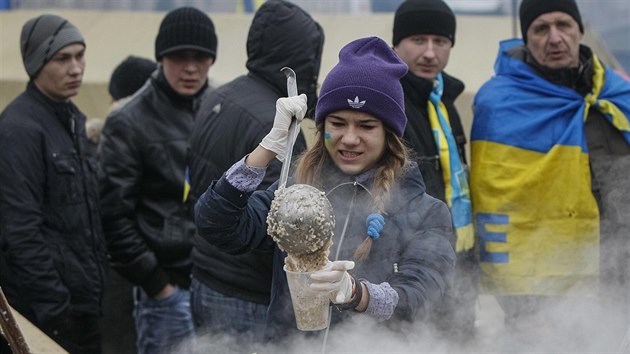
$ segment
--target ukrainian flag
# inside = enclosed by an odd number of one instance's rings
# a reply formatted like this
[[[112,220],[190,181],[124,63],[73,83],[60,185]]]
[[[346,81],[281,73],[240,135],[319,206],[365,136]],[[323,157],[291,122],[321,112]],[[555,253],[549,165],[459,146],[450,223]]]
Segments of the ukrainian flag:
[[[527,295],[597,295],[599,272],[599,211],[591,189],[589,158],[584,131],[584,123],[589,111],[593,109],[599,110],[622,134],[630,145],[630,84],[601,64],[594,55],[594,89],[584,98],[570,88],[553,84],[539,77],[523,62],[506,54],[514,46],[522,44],[521,40],[503,41],[495,67],[496,75],[481,88],[475,98],[474,107],[475,113],[471,135],[471,185],[473,214],[479,239],[483,289],[494,294]]]
[[[184,182],[183,197],[182,202],[185,203],[187,202],[189,194],[191,188],[190,179],[190,171],[189,166],[185,166],[184,178]]]

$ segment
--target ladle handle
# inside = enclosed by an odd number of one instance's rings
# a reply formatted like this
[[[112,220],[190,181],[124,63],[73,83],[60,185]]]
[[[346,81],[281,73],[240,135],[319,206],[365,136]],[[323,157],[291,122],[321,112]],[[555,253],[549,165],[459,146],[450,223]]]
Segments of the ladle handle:
[[[285,156],[280,175],[279,187],[285,187],[287,182],[289,169],[291,162],[293,147],[298,134],[299,126],[295,117],[292,118],[288,131],[288,138]],[[285,67],[280,70],[287,76],[287,91],[289,97],[296,96],[298,95],[297,88],[297,84],[295,72],[290,67]]]

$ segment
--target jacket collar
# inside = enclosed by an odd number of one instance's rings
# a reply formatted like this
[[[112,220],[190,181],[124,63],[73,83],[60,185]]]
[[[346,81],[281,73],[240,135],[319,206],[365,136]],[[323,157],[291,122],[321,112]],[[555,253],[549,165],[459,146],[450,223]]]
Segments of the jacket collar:
[[[410,72],[408,72],[402,79],[404,87],[406,92],[410,92],[423,101],[427,101],[432,90],[434,85],[433,80],[429,80],[421,77],[419,77]]]
[[[417,76],[409,71],[401,80],[404,89],[407,95],[411,92],[420,100],[426,103],[434,86],[434,80],[430,80]],[[451,76],[443,71],[442,74],[444,82],[444,91],[442,97],[442,101],[453,101],[464,91],[464,84],[459,80]]]
[[[424,182],[417,163],[411,162],[399,177],[391,191],[390,203],[386,208],[386,213],[392,213],[407,207],[405,201],[409,201],[425,193],[426,189]],[[322,190],[328,192],[339,185],[343,184],[356,182],[369,191],[373,186],[375,170],[370,170],[356,176],[349,176],[344,174],[333,165],[332,161],[327,160],[324,164],[325,173],[322,173]]]
[[[64,102],[60,102],[54,101],[42,93],[36,85],[31,80],[27,85],[27,91],[36,101],[40,102],[47,111],[59,119],[62,125],[67,128],[69,132],[73,133],[72,128],[72,124],[76,124],[81,122],[71,123],[71,118],[78,117],[78,110],[74,104],[70,101]]]
[[[207,80],[200,90],[194,96],[183,96],[175,91],[168,82],[164,74],[162,65],[159,65],[159,69],[151,75],[152,80],[156,87],[165,94],[171,103],[176,106],[184,108],[192,112],[196,112],[200,105],[202,96],[207,89],[209,85]]]

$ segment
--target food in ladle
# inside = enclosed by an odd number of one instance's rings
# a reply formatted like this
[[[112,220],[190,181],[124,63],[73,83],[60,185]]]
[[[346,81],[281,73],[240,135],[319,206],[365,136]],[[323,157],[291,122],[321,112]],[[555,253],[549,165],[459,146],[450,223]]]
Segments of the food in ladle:
[[[321,269],[327,264],[329,249],[331,245],[335,222],[332,207],[323,192],[312,186],[303,184],[297,184],[286,188],[280,187],[275,193],[267,219],[269,233],[281,250],[287,252],[288,256],[285,262],[288,270],[295,271],[309,272]]]

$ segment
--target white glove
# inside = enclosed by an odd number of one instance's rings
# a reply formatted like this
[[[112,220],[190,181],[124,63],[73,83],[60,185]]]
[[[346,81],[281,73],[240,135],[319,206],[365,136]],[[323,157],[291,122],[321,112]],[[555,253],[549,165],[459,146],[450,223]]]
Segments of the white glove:
[[[327,267],[323,270],[315,272],[311,276],[312,282],[310,286],[311,290],[331,293],[330,298],[331,301],[336,304],[341,304],[349,302],[352,296],[352,287],[353,283],[352,278],[347,271],[353,269],[356,264],[352,261],[333,261],[331,267]]]
[[[260,144],[264,148],[277,154],[276,158],[281,161],[284,161],[288,140],[288,130],[293,116],[296,117],[298,126],[304,117],[307,110],[307,96],[304,94],[297,96],[279,98],[276,103],[276,113],[272,129],[263,139]]]

